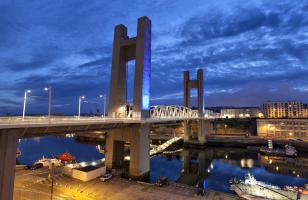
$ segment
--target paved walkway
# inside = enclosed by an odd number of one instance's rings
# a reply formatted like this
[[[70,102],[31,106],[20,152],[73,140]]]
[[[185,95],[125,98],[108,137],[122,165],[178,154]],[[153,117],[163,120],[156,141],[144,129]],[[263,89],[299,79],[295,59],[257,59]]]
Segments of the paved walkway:
[[[195,188],[175,183],[164,187],[157,187],[151,184],[139,183],[116,177],[106,182],[102,182],[98,179],[88,182],[83,182],[64,176],[58,176],[55,178],[54,199],[71,199],[98,200],[174,200],[197,200],[201,199],[216,200],[234,200],[239,198],[235,196],[213,191],[206,191],[205,196],[197,196]],[[25,199],[31,199],[33,200],[38,199],[42,200],[46,199],[50,199],[50,181],[46,179],[48,175],[41,170],[36,172],[32,172],[28,170],[23,170],[25,171],[16,173],[15,184],[15,193],[14,200]]]

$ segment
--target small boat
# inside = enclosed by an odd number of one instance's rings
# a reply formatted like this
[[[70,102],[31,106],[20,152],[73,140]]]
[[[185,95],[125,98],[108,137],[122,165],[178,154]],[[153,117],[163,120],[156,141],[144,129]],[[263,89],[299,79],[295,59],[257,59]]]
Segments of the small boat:
[[[54,158],[45,158],[43,155],[42,159],[36,161],[33,165],[34,166],[38,164],[42,164],[44,168],[45,167],[50,167],[52,164],[53,163],[55,167],[63,166],[62,162],[61,161],[61,160]]]

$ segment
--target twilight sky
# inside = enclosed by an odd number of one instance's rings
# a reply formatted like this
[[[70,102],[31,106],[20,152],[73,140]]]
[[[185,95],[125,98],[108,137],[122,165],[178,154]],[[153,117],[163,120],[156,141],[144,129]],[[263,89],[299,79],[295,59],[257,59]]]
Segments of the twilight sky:
[[[89,101],[83,104],[83,112],[92,112],[96,110],[97,95],[104,93],[109,94],[109,85],[113,34],[114,26],[121,23],[127,26],[130,37],[135,35],[137,18],[146,15],[152,20],[152,58],[151,105],[164,104],[182,104],[183,83],[181,71],[190,69],[194,77],[197,68],[204,68],[205,106],[259,106],[262,102],[272,100],[300,100],[308,103],[308,0],[281,0],[277,1],[265,0],[217,0],[213,1],[195,0],[157,0],[153,1],[135,0],[126,1],[122,0],[103,1],[99,0],[86,1],[82,0],[35,0],[29,1],[13,0],[2,0],[0,4],[0,114],[9,112],[20,113],[22,109],[22,101],[24,89],[28,88],[32,90],[27,109],[27,113],[47,113],[47,94],[42,90],[46,86],[53,86],[53,113],[77,113],[78,95],[85,95]],[[131,100],[134,67],[133,61],[129,65],[128,96]]]

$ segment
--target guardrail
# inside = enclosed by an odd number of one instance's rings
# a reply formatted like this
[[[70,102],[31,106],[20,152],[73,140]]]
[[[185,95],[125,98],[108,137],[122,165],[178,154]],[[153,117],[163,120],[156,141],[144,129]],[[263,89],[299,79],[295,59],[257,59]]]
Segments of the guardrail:
[[[164,116],[156,117],[152,116],[148,118],[132,117],[113,118],[111,117],[99,117],[95,116],[91,117],[81,116],[83,117],[73,116],[54,116],[50,117],[46,116],[30,116],[25,118],[19,117],[0,117],[0,126],[3,125],[12,125],[17,124],[21,125],[26,124],[54,124],[75,123],[84,123],[88,122],[97,123],[113,123],[119,122],[126,123],[124,122],[144,121],[142,122],[151,121],[161,121],[176,120],[197,119],[210,119],[212,118],[207,118],[185,117],[173,117],[169,116],[163,117]]]

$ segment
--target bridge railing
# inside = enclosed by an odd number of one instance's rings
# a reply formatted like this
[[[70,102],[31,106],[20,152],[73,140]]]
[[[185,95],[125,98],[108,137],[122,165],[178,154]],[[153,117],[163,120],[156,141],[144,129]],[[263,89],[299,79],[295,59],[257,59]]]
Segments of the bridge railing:
[[[82,116],[84,117],[72,116],[53,116],[49,118],[48,116],[35,116],[31,117],[24,117],[26,118],[18,117],[0,117],[0,125],[7,124],[29,124],[33,123],[38,124],[52,123],[50,124],[57,123],[72,123],[77,122],[75,123],[86,122],[92,122],[96,121],[98,122],[111,121],[109,120],[116,121],[120,121],[124,119],[122,118],[114,118],[96,117],[97,116],[90,117]]]
[[[190,119],[199,118],[198,113],[198,111],[187,107],[181,106],[175,106],[171,105],[169,106],[155,106],[150,110],[151,118],[153,119],[180,118],[178,119],[188,118]]]

